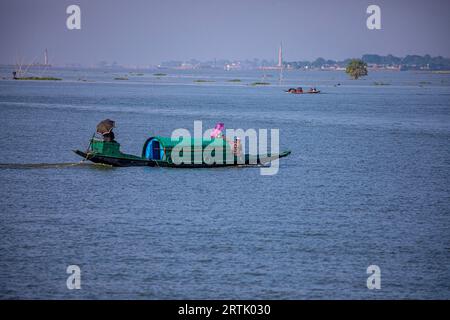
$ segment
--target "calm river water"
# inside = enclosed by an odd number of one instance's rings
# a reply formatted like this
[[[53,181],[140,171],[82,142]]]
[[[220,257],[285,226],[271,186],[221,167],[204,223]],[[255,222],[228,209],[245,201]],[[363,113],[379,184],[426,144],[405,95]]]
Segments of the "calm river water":
[[[407,72],[372,72],[365,80],[351,81],[341,72],[286,72],[281,87],[275,74],[238,71],[166,71],[168,75],[159,77],[146,70],[143,75],[119,70],[81,70],[53,69],[49,74],[62,77],[63,82],[0,80],[0,298],[224,299],[313,299],[450,298],[450,75]],[[281,149],[289,149],[293,153],[282,161],[278,175],[262,176],[258,168],[207,169],[111,168],[79,163],[80,159],[70,150],[86,147],[97,123],[107,117],[117,122],[116,137],[125,152],[140,154],[144,141],[151,135],[169,135],[176,128],[192,129],[195,120],[202,120],[205,129],[223,121],[227,128],[279,128]],[[78,265],[81,269],[81,290],[67,290],[67,265]],[[368,290],[366,268],[374,264],[381,268],[381,290]],[[316,87],[323,92],[318,95],[288,95],[283,90],[299,85]],[[266,80],[272,85],[254,87],[249,83]],[[9,77],[10,69],[2,67],[0,76]],[[126,74],[130,80],[112,80]]]

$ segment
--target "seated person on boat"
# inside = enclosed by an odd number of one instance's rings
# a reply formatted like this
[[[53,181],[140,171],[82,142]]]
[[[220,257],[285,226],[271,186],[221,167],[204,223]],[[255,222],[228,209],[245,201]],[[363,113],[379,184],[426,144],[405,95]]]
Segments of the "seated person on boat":
[[[102,135],[103,137],[103,141],[106,142],[116,142],[115,140],[115,136],[113,130],[115,126],[115,121],[108,119],[102,121],[97,125],[96,132]]]

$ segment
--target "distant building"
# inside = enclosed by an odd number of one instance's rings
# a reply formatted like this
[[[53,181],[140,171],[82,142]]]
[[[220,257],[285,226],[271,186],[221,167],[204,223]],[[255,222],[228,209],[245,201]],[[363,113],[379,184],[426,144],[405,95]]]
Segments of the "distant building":
[[[263,66],[265,65],[260,66],[259,69],[266,70],[282,70],[283,68],[283,57],[282,48],[282,44],[280,41],[280,45],[278,51],[278,61],[277,65],[267,66]]]
[[[224,66],[224,70],[228,71],[233,70],[241,70],[242,68],[241,63],[239,62],[233,62],[229,64],[227,64]]]
[[[280,43],[280,45],[278,55],[278,65],[276,65],[280,68],[284,67],[283,66],[282,49],[282,43]]]

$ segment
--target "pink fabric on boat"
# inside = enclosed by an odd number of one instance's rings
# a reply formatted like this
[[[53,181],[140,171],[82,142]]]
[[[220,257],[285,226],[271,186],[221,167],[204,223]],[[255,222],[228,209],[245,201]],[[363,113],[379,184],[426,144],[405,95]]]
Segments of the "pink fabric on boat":
[[[222,123],[217,123],[212,133],[211,134],[211,138],[217,138],[222,132],[224,128],[224,124]]]

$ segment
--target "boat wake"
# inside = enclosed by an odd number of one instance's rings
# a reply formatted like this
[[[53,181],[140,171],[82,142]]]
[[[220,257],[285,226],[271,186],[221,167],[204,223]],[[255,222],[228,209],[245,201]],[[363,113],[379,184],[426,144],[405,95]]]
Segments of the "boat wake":
[[[82,162],[64,163],[0,163],[0,169],[58,169],[62,168],[85,167],[93,167],[93,164],[81,161]]]

